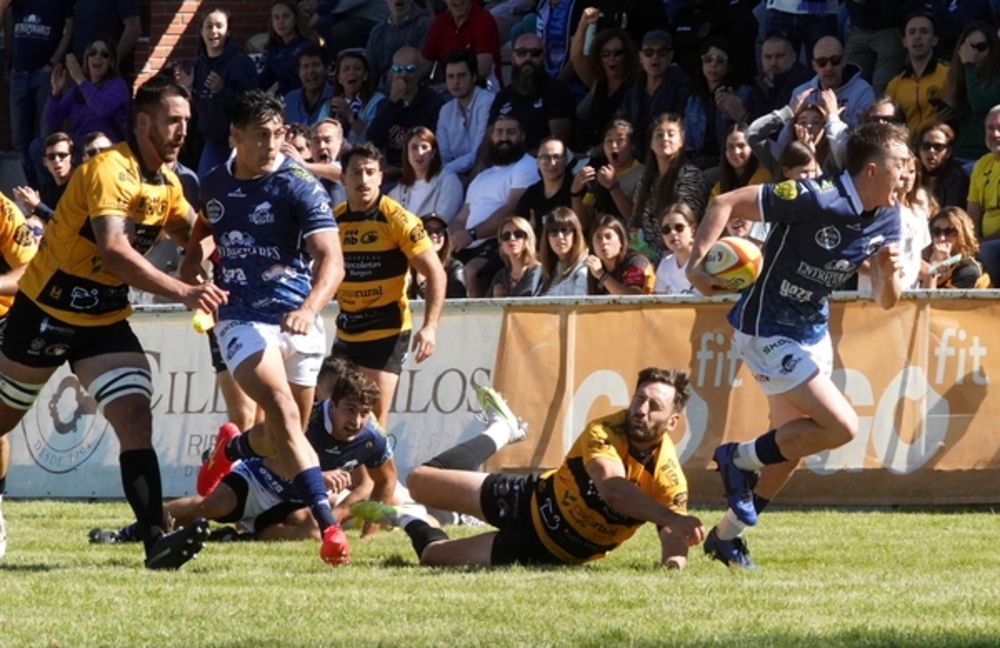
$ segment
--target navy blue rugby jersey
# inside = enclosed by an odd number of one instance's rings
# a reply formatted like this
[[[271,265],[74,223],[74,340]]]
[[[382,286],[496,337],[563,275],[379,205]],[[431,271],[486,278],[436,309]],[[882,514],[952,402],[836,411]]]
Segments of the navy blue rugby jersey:
[[[758,201],[764,222],[774,224],[763,249],[763,263],[758,280],[742,293],[740,299],[728,315],[729,322],[739,331],[760,337],[785,336],[805,344],[815,343],[826,334],[829,313],[828,296],[856,273],[858,266],[885,245],[899,242],[901,234],[899,206],[884,207],[865,213],[853,182],[847,173],[838,177],[760,185]]]
[[[229,303],[219,307],[219,319],[252,321],[279,325],[283,315],[298,308],[311,290],[310,258],[304,244],[305,237],[318,232],[337,229],[328,193],[312,174],[295,162],[279,154],[272,172],[247,180],[236,180],[231,173],[232,160],[210,172],[200,187],[205,216],[211,225],[219,259],[215,269],[215,282],[229,293]]]

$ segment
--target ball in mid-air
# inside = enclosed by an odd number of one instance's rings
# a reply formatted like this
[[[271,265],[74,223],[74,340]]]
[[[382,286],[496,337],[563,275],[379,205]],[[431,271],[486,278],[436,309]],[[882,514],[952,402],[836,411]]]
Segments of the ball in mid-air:
[[[757,278],[761,269],[762,256],[760,248],[750,240],[737,237],[723,237],[714,243],[705,258],[704,267],[709,274],[726,282],[725,286],[726,290],[739,291],[751,285]]]

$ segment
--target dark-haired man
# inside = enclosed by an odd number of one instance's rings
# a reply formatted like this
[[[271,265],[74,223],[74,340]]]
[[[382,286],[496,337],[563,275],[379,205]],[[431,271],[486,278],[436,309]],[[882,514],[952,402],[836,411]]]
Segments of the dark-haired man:
[[[661,545],[661,565],[678,569],[685,567],[689,547],[702,543],[706,532],[698,518],[687,514],[687,482],[668,432],[676,428],[690,394],[687,375],[683,371],[648,368],[639,372],[635,392],[627,409],[590,422],[572,446],[560,467],[541,474],[481,473],[477,467],[506,444],[523,440],[526,431],[502,398],[490,387],[480,387],[476,394],[489,425],[483,433],[437,456],[411,472],[406,482],[414,500],[426,506],[452,510],[486,520],[499,530],[452,541],[444,532],[416,516],[404,513],[390,519],[407,532],[422,565],[527,565],[578,564],[602,558],[626,541],[646,522],[656,524]]]
[[[449,54],[445,62],[445,84],[452,99],[443,105],[439,112],[436,133],[438,145],[444,167],[458,174],[466,174],[472,169],[480,145],[486,134],[490,109],[495,95],[480,87],[475,55],[470,50],[457,50]]]
[[[253,90],[239,95],[232,110],[230,138],[236,150],[230,160],[212,170],[202,184],[203,218],[199,219],[184,259],[185,277],[198,276],[202,240],[212,234],[219,260],[215,270],[215,282],[230,293],[232,300],[218,309],[217,338],[225,363],[239,387],[263,409],[265,422],[250,433],[232,438],[232,426],[222,426],[211,456],[198,475],[198,494],[210,492],[238,458],[276,456],[278,471],[289,479],[315,518],[322,537],[321,558],[334,566],[349,560],[347,540],[331,510],[317,456],[303,434],[313,402],[314,391],[326,344],[321,314],[343,279],[343,260],[329,195],[311,173],[279,152],[284,141],[283,102],[265,91]]]
[[[329,102],[333,95],[333,88],[328,80],[328,58],[325,50],[321,46],[311,44],[302,48],[297,55],[298,75],[301,86],[285,94],[285,111],[284,120],[286,124],[301,124],[312,127],[329,114]]]
[[[943,96],[949,65],[935,58],[935,47],[938,42],[932,18],[926,14],[916,14],[907,19],[903,29],[902,43],[908,57],[908,65],[897,75],[890,80],[886,89],[886,94],[902,106],[906,114],[906,122],[911,132],[915,133],[924,125],[939,120],[938,107],[944,107]]]
[[[782,488],[801,458],[846,444],[857,435],[858,415],[832,380],[833,349],[828,327],[830,293],[852,278],[861,264],[870,259],[873,299],[883,310],[894,307],[902,291],[901,219],[895,193],[910,157],[908,131],[899,124],[878,122],[859,125],[848,135],[846,172],[839,177],[745,187],[716,197],[699,225],[687,269],[688,278],[701,294],[710,295],[723,283],[704,271],[704,258],[731,218],[774,224],[765,246],[762,274],[770,278],[746,289],[727,317],[735,329],[733,343],[769,400],[771,430],[748,442],[720,444],[715,453],[729,508],[705,541],[705,552],[730,567],[755,569],[742,535]]]
[[[149,365],[141,345],[129,325],[129,286],[167,297],[192,309],[213,310],[227,300],[225,292],[213,284],[192,286],[159,271],[144,256],[162,231],[186,245],[196,216],[183,196],[181,184],[169,167],[182,147],[190,118],[189,93],[166,76],[154,77],[138,89],[133,104],[133,137],[81,166],[73,175],[51,221],[45,241],[21,278],[0,352],[0,433],[6,434],[24,417],[53,373],[66,361],[114,429],[121,448],[119,460],[125,495],[137,519],[146,554],[147,569],[175,569],[199,552],[208,528],[202,519],[172,534],[163,533],[163,510],[159,464],[152,442],[151,398],[153,387]]]

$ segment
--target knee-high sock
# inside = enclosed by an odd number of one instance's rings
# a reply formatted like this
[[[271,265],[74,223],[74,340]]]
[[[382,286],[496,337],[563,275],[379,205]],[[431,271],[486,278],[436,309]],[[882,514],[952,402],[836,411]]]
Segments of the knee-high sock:
[[[445,451],[427,462],[423,465],[443,469],[474,471],[491,456],[497,452],[497,443],[487,435],[480,435]]]
[[[332,512],[322,474],[319,467],[309,467],[298,474],[293,478],[293,483],[303,501],[307,504],[319,527],[321,533],[331,526],[338,524]]]
[[[119,462],[124,494],[135,515],[137,528],[140,537],[148,548],[162,532],[163,516],[162,489],[160,471],[156,451],[150,448],[123,452],[119,455]]]

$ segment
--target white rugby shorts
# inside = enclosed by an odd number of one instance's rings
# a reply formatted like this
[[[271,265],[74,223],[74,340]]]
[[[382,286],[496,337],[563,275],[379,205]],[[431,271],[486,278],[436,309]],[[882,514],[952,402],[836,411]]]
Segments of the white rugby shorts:
[[[832,342],[828,333],[815,344],[807,345],[783,336],[763,337],[752,336],[735,330],[733,344],[765,394],[769,396],[784,393],[804,383],[819,371],[828,376],[832,373],[833,359]]]

